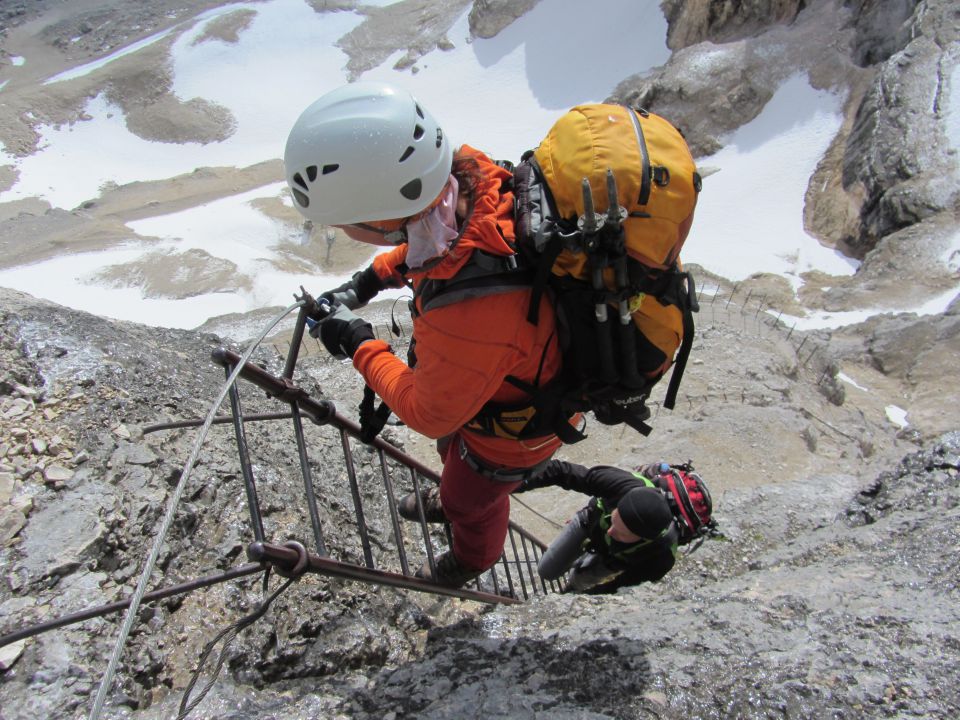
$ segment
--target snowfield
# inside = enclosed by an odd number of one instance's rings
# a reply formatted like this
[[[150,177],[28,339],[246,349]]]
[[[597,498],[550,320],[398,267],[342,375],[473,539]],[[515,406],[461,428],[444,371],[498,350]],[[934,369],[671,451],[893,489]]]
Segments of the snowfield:
[[[175,94],[183,101],[198,97],[228,109],[236,122],[235,132],[222,142],[173,144],[145,141],[127,130],[123,111],[101,94],[88,101],[85,120],[66,126],[44,126],[38,152],[24,159],[0,158],[20,172],[16,184],[0,196],[0,202],[34,197],[69,211],[98,196],[105,185],[170,178],[203,167],[244,167],[281,157],[287,132],[302,109],[320,95],[346,82],[346,57],[336,42],[364,21],[358,12],[317,13],[302,0],[229,4],[200,15],[194,23],[158,33],[98,60],[47,79],[54,84],[109,70],[111,63],[161,42],[170,42]],[[560,114],[574,104],[600,101],[624,78],[664,63],[671,53],[665,44],[666,24],[655,0],[608,0],[604,5],[605,42],[592,51],[589,64],[556,37],[569,37],[596,20],[594,7],[570,0],[545,0],[493,39],[470,39],[466,11],[447,33],[455,48],[433,51],[416,62],[417,72],[392,70],[400,51],[361,77],[407,86],[439,119],[455,142],[466,142],[500,158],[514,159],[537,143]],[[286,304],[300,284],[316,292],[341,282],[345,275],[325,275],[315,267],[284,273],[269,265],[281,243],[297,241],[290,226],[272,219],[251,204],[260,198],[287,198],[284,185],[273,184],[183,211],[129,223],[131,239],[123,248],[63,257],[0,271],[0,284],[107,317],[181,328],[195,327],[220,314]],[[796,290],[803,282],[800,274],[813,269],[840,276],[853,274],[858,264],[823,246],[802,229],[804,192],[817,164],[839,128],[843,98],[813,89],[802,74],[789,79],[757,118],[733,134],[721,151],[698,162],[717,170],[707,178],[683,257],[735,282],[761,271],[784,276]],[[240,289],[180,299],[147,297],[135,288],[110,286],[98,280],[106,268],[143,259],[156,252],[181,253],[193,247],[233,264],[249,281]],[[255,14],[233,44],[204,35],[210,24],[237,10]],[[827,326],[860,320],[874,310],[807,317],[810,326]],[[914,311],[939,313],[953,295]],[[954,135],[959,121],[955,100],[949,111]]]

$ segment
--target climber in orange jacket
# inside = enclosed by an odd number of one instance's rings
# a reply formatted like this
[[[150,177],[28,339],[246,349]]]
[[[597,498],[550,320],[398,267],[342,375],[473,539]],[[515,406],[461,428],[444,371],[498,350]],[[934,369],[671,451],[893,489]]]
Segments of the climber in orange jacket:
[[[350,356],[366,382],[411,429],[437,440],[443,463],[439,490],[432,488],[423,496],[428,521],[449,520],[453,530],[453,550],[438,557],[435,575],[427,564],[416,574],[450,586],[461,586],[495,564],[502,552],[509,519],[509,494],[525,479],[539,473],[562,442],[553,433],[520,440],[511,424],[480,412],[492,403],[521,407],[530,397],[506,377],[541,387],[560,371],[553,307],[543,301],[537,325],[526,321],[531,289],[527,285],[477,297],[444,297],[437,307],[425,307],[425,294],[440,281],[451,279],[480,253],[485,264],[513,263],[513,196],[505,186],[511,174],[465,144],[455,150],[435,119],[405,90],[382,83],[354,83],[328,93],[307,108],[290,131],[285,153],[286,175],[298,210],[313,222],[340,227],[354,240],[380,245],[397,245],[344,285],[324,294],[333,302],[333,313],[318,325],[322,342],[335,355]],[[416,300],[413,321],[414,367],[395,356],[387,342],[375,339],[370,325],[352,313],[385,287],[412,286]],[[413,495],[400,500],[400,513],[409,519],[418,517]]]

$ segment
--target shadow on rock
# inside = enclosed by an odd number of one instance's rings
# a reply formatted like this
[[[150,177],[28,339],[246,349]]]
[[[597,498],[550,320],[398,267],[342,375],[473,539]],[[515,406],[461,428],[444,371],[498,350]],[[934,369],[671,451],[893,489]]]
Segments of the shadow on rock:
[[[502,639],[485,636],[481,629],[463,634],[461,626],[431,632],[425,655],[420,661],[381,674],[360,694],[350,699],[348,711],[352,717],[390,717],[405,718],[589,717],[636,718],[651,678],[651,669],[644,645],[632,639],[599,639],[571,647],[554,639],[536,640],[528,638]]]

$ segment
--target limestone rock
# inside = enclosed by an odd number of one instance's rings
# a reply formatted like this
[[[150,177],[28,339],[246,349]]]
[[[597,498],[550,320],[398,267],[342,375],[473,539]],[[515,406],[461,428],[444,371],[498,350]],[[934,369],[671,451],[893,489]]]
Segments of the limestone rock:
[[[13,494],[15,478],[12,472],[0,472],[0,506],[6,505],[10,500]]]
[[[469,23],[471,34],[476,37],[487,38],[493,37],[515,20],[525,14],[537,4],[540,0],[475,0],[469,15]]]
[[[12,668],[23,652],[26,646],[26,639],[23,639],[0,648],[0,671],[5,671]]]
[[[934,31],[931,35],[920,35],[883,65],[873,85],[858,108],[843,163],[844,188],[863,194],[860,235],[847,239],[851,245],[865,251],[874,247],[879,239],[895,231],[954,208],[960,200],[960,176],[956,154],[950,152],[950,140],[947,136],[943,108],[951,93],[960,92],[960,88],[951,88],[945,69],[957,61],[948,59],[951,53]],[[960,34],[955,28],[950,34],[954,42]],[[916,22],[914,32],[923,32],[923,26]]]
[[[43,470],[44,480],[49,484],[57,486],[64,484],[73,478],[74,472],[67,468],[60,465],[52,465]]]
[[[881,3],[874,0],[852,0],[846,4],[853,8],[856,19],[855,23],[856,33],[854,48],[854,56],[857,63],[865,66],[884,61],[910,41],[910,20],[918,4],[918,0],[885,0]]]
[[[102,508],[112,506],[113,492],[109,486],[91,483],[85,487],[67,492],[63,501],[34,511],[25,530],[22,544],[23,554],[23,565],[31,576],[37,578],[68,573],[94,552],[105,539],[107,530],[100,517]]]
[[[27,522],[22,512],[10,507],[0,507],[0,546],[5,545],[11,541],[22,529]]]
[[[668,46],[675,51],[704,41],[725,42],[741,39],[767,30],[771,24],[792,22],[806,4],[805,0],[665,0],[660,4],[668,21]]]

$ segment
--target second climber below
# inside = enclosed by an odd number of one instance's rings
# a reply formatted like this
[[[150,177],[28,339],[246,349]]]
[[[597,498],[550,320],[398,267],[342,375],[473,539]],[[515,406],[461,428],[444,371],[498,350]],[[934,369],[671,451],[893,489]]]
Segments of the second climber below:
[[[499,420],[491,407],[522,408],[531,398],[511,380],[538,387],[550,382],[561,368],[553,307],[541,302],[538,324],[525,321],[531,291],[529,286],[510,287],[481,297],[459,296],[430,309],[424,307],[423,291],[427,286],[455,277],[478,252],[485,263],[509,267],[514,251],[513,194],[507,189],[511,174],[468,145],[454,146],[448,134],[421,103],[406,90],[384,83],[355,83],[331,91],[305,109],[290,132],[284,156],[286,175],[298,211],[313,223],[341,228],[354,241],[396,247],[375,257],[372,264],[343,286],[324,293],[334,310],[319,326],[320,339],[332,354],[351,357],[356,370],[404,424],[435,440],[444,463],[439,488],[430,488],[423,497],[428,521],[448,520],[452,528],[452,549],[438,557],[435,569],[425,563],[416,575],[453,587],[461,586],[498,562],[509,524],[509,495],[522,481],[538,475],[562,442],[550,432],[520,441],[517,428]],[[395,355],[387,342],[375,338],[370,324],[353,313],[385,288],[407,285],[414,291],[412,351],[407,363]],[[399,502],[404,517],[417,517],[415,499],[409,496]]]

